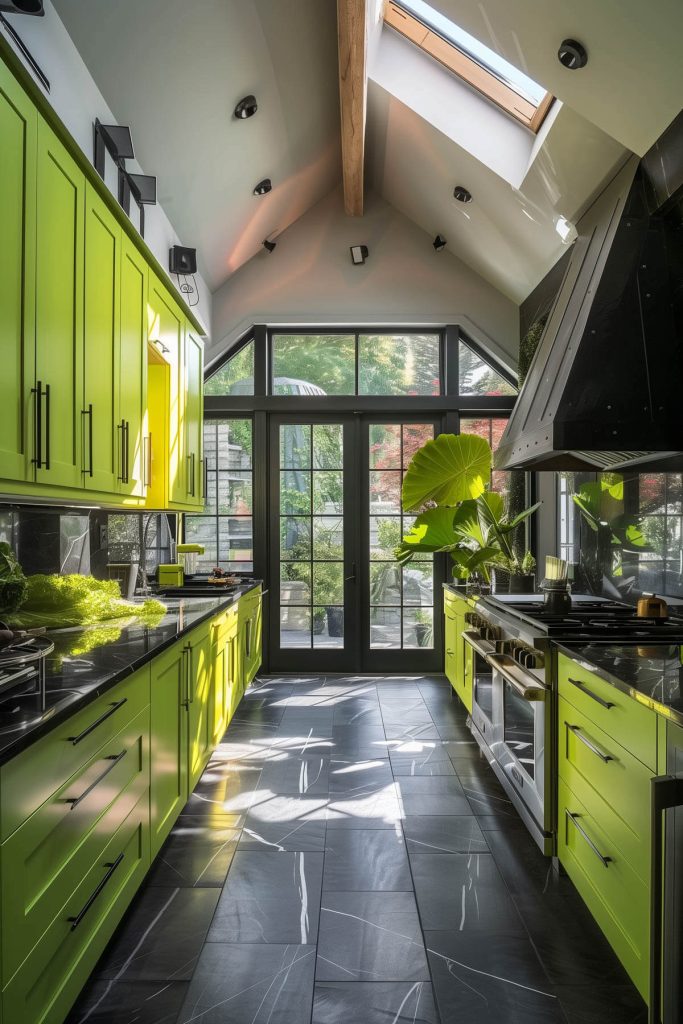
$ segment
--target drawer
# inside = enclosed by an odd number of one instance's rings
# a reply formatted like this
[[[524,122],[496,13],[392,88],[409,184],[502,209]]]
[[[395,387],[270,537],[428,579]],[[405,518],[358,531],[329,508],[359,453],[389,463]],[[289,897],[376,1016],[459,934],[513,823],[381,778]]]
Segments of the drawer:
[[[650,819],[650,790],[653,773],[641,762],[561,697],[559,701],[558,766],[560,776],[599,821],[634,869],[646,883],[649,879]]]
[[[234,606],[215,618],[210,625],[210,638],[212,644],[221,644],[232,633],[236,631],[238,622],[237,606]]]
[[[147,790],[114,834],[72,895],[59,912],[2,993],[3,1020],[26,1024],[61,1024],[88,977],[141,882],[149,866],[149,794]]]
[[[558,854],[560,861],[642,996],[647,1002],[649,985],[649,888],[635,872],[589,810],[560,778],[558,786]]]
[[[150,703],[150,668],[146,666],[58,725],[47,735],[0,768],[0,843],[4,841],[57,790],[88,763],[102,746],[115,736]]]
[[[6,984],[102,852],[109,841],[149,787],[149,708],[146,708],[115,737],[102,748],[81,771],[45,802],[0,848],[1,921],[3,935],[12,935],[12,942],[2,945],[2,982]]]
[[[237,609],[239,619],[243,620],[250,617],[254,609],[260,603],[262,596],[261,587],[259,586],[250,591],[246,594],[239,598]]]
[[[559,695],[568,701],[653,771],[657,770],[657,718],[656,713],[564,655],[559,653],[558,660]]]

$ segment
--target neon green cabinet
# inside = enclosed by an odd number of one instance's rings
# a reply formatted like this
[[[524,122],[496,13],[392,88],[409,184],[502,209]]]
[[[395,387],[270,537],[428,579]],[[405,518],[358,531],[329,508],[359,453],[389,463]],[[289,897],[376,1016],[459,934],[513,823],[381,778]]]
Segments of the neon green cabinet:
[[[120,494],[140,498],[144,496],[148,482],[146,478],[149,466],[149,428],[147,414],[147,314],[148,270],[146,261],[124,232],[122,236],[121,256],[119,393],[118,422],[122,444],[122,462],[118,490]]]
[[[186,504],[187,492],[185,456],[184,406],[185,402],[184,342],[185,319],[178,306],[156,276],[150,274],[149,289],[149,338],[169,368],[169,394],[163,397],[168,413],[166,421],[166,436],[162,442],[164,450],[162,454],[167,466],[168,493],[165,499],[169,502],[182,505]],[[160,458],[157,450],[156,458]]]
[[[193,790],[210,758],[213,747],[212,674],[211,657],[212,647],[208,628],[193,633],[185,646],[186,668],[188,675],[187,691],[188,695],[189,765],[189,791]]]
[[[185,444],[186,503],[202,508],[205,500],[204,488],[203,431],[203,343],[188,327],[185,336],[185,406],[184,410]]]
[[[66,149],[44,121],[38,121],[35,335],[36,339],[34,411],[36,434],[35,466],[37,483],[62,488],[82,488],[82,460],[84,224],[85,194],[84,176]]]
[[[33,434],[31,390],[34,386],[35,232],[37,117],[35,109],[6,67],[0,62],[0,222],[2,226],[2,244],[0,248],[0,335],[2,350],[2,372],[0,376],[0,480],[21,481],[30,478]]]
[[[231,608],[213,624],[212,629],[211,664],[213,673],[213,699],[212,703],[213,721],[213,745],[220,743],[233,712],[233,693],[237,688],[237,674],[239,666],[238,649],[238,620],[236,608]]]
[[[240,697],[255,676],[261,663],[262,625],[262,599],[261,588],[257,587],[238,600],[238,620],[240,651],[240,684],[241,690]]]
[[[187,709],[189,700],[186,648],[180,641],[157,657],[151,664],[150,727],[150,753],[152,766],[150,796],[151,854],[153,858],[161,847],[188,798],[188,738]]]
[[[444,595],[445,636],[445,673],[453,688],[468,711],[472,712],[473,693],[472,651],[462,638],[462,634],[466,627],[466,613],[471,610],[469,604],[461,598],[445,590]]]
[[[94,188],[88,183],[86,187],[85,228],[84,325],[83,371],[84,375],[83,426],[83,484],[86,489],[114,494],[125,471],[125,429],[121,423],[116,423],[119,392],[121,228]]]

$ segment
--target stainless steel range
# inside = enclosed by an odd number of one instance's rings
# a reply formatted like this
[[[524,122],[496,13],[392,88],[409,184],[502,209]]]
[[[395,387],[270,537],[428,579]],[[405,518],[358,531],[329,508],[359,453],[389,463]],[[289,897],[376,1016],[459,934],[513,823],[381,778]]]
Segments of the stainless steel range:
[[[563,617],[548,614],[539,595],[500,595],[482,598],[468,618],[468,627],[462,635],[473,651],[473,705],[470,728],[498,778],[541,850],[550,856],[555,852],[556,730],[556,701],[554,640],[606,640],[669,639],[673,642],[683,642],[683,618],[671,617],[664,621],[638,618],[632,606],[573,594],[571,611]]]

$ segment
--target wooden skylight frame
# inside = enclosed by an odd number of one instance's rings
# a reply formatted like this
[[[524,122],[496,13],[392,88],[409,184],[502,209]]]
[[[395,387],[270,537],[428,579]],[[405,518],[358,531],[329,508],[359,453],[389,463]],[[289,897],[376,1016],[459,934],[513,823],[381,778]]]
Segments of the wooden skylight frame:
[[[540,128],[554,100],[553,95],[547,92],[536,105],[498,77],[495,72],[477,61],[394,0],[386,0],[383,14],[384,22],[441,64],[482,95],[535,134]]]

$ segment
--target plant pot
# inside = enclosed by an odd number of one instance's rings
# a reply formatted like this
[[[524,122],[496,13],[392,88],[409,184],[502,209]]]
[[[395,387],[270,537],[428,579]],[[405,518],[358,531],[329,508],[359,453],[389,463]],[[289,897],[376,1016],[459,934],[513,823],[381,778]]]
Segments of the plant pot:
[[[313,635],[319,635],[324,632],[325,624],[325,614],[322,612],[315,612],[313,616]]]
[[[508,592],[511,594],[530,594],[535,592],[535,574],[510,574],[509,579],[509,585]]]
[[[507,570],[498,568],[492,568],[491,572],[492,584],[492,593],[508,593],[510,590],[510,586],[511,576]]]
[[[342,637],[344,634],[344,610],[340,607],[327,607],[328,636],[333,637]]]
[[[416,623],[414,627],[418,646],[421,647],[428,647],[431,642],[432,628],[430,624],[426,623]]]

